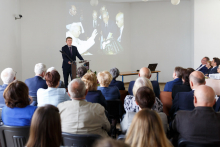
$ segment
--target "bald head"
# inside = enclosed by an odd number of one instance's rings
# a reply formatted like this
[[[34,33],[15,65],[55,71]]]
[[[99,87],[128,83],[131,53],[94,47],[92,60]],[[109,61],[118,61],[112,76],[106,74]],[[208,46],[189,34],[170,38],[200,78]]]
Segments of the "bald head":
[[[148,68],[144,67],[140,69],[139,73],[139,77],[145,77],[149,79],[150,79],[151,75],[151,70]]]
[[[202,85],[198,86],[194,93],[194,103],[195,107],[202,106],[209,107],[213,107],[213,106],[215,103],[215,94],[214,90],[210,87],[205,85]]]
[[[124,26],[124,14],[121,12],[119,12],[116,16],[116,23],[119,28],[122,28],[120,27]]]
[[[205,85],[206,81],[205,83],[205,77],[203,73],[199,71],[195,71],[191,73],[190,76],[190,83],[191,89],[196,89],[197,86],[201,85]]]

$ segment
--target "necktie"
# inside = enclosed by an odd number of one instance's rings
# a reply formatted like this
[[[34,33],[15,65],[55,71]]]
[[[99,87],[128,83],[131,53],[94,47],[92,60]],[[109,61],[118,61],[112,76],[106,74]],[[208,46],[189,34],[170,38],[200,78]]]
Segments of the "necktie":
[[[70,53],[72,57],[72,50],[70,46],[69,48],[70,52]]]

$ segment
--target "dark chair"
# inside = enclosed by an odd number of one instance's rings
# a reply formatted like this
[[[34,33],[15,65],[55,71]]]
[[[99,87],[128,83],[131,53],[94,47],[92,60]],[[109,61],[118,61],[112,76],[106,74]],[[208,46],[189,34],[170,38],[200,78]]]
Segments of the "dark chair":
[[[62,134],[63,142],[63,146],[67,146],[82,147],[92,147],[93,143],[97,140],[101,138],[101,136],[96,134],[72,134],[63,132]]]
[[[0,133],[1,147],[24,147],[26,144],[28,140],[29,136],[29,134],[30,126],[21,126],[23,127],[17,126],[8,126],[2,125],[4,126],[0,126]]]
[[[123,114],[125,113],[124,107],[123,106],[121,100],[117,99],[118,100],[107,100],[107,109],[109,117],[113,119],[121,119]]]
[[[121,140],[124,141],[126,136],[121,134],[121,135],[118,136],[117,140]]]
[[[178,142],[178,147],[219,147],[220,146],[220,142],[212,143],[198,143],[187,141],[184,139],[179,139]]]
[[[123,106],[124,104],[124,100],[127,95],[128,95],[128,91],[124,90],[119,90],[120,92],[120,99],[122,103]]]

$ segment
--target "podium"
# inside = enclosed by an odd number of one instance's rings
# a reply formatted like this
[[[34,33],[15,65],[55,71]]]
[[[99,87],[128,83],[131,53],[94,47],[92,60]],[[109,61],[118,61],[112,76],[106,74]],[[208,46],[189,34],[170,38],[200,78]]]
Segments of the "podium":
[[[83,60],[81,61],[76,61],[78,62],[74,61],[72,62],[71,67],[72,79],[75,79],[77,74],[76,71],[77,73],[77,68],[80,66],[84,66],[88,69],[86,70],[89,70],[89,61],[87,60]]]

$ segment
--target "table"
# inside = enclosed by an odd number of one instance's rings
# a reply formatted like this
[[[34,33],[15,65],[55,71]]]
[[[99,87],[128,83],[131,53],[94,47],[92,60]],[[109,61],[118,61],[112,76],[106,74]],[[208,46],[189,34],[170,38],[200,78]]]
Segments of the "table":
[[[129,71],[127,72],[120,72],[120,76],[122,76],[122,83],[124,80],[124,76],[134,75],[138,75],[140,73],[136,71]],[[162,72],[160,71],[151,71],[151,73],[156,73],[157,75],[157,82],[159,79],[159,72]]]

